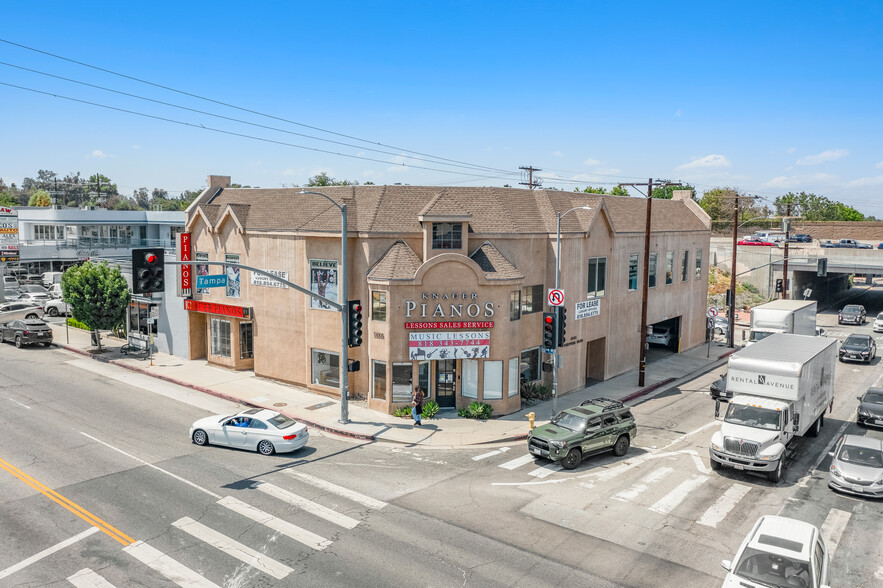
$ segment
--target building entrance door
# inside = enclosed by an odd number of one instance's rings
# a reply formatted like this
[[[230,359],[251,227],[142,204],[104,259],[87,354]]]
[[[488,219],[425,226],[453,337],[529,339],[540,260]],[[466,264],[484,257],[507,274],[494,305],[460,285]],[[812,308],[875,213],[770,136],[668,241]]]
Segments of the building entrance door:
[[[456,403],[455,399],[456,375],[456,360],[450,359],[444,360],[436,360],[436,400],[439,406],[443,408],[448,407],[455,407]]]

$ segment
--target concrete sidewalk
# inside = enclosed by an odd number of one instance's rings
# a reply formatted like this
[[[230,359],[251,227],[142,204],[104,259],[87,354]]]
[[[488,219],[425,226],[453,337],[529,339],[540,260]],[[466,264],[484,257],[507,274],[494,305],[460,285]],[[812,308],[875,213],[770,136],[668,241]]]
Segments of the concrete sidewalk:
[[[310,392],[303,388],[255,376],[251,371],[237,372],[209,365],[203,360],[185,360],[167,354],[155,354],[151,360],[123,355],[120,350],[125,341],[106,335],[102,336],[102,352],[92,346],[90,332],[53,324],[54,342],[60,347],[95,359],[245,405],[277,410],[313,428],[356,439],[438,447],[454,447],[519,441],[526,438],[528,430],[527,412],[535,412],[538,424],[547,421],[560,410],[576,405],[589,398],[605,397],[629,401],[656,391],[665,390],[725,363],[727,356],[733,351],[720,342],[712,342],[710,348],[704,344],[680,354],[673,354],[647,364],[644,389],[637,386],[638,373],[634,370],[556,399],[537,403],[516,413],[484,421],[461,418],[452,410],[444,410],[418,428],[410,418],[398,418],[369,409],[364,401],[350,400],[348,406],[350,423],[340,424],[340,403],[338,399]]]

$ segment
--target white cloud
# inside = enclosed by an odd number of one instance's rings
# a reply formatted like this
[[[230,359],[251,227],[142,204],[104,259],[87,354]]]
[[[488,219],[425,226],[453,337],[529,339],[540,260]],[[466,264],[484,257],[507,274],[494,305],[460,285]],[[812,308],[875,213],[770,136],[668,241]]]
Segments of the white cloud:
[[[557,150],[554,151],[550,154],[555,157],[562,157],[563,155],[563,153],[561,151]]]
[[[96,158],[103,159],[109,157],[109,155],[104,153],[100,150],[93,150],[89,156],[87,157],[92,158]]]
[[[680,165],[676,169],[681,170],[730,167],[733,165],[724,155],[712,154],[696,159],[695,159],[688,163]]]
[[[586,166],[596,166],[602,163],[601,162],[601,161],[594,159],[590,158],[586,160],[582,163]]]
[[[877,168],[883,168],[883,161],[880,161],[882,162],[876,164],[874,167]]]
[[[816,165],[840,159],[849,155],[849,151],[845,149],[839,149],[835,150],[826,150],[818,154],[802,158],[797,161],[796,164],[805,166]]]
[[[860,178],[849,182],[848,186],[856,186],[854,187],[879,185],[883,184],[883,175],[880,176]],[[877,167],[882,167],[878,165]]]
[[[788,188],[793,186],[798,183],[798,179],[793,176],[789,177],[785,176],[777,176],[768,181],[765,186],[769,187],[782,188]]]
[[[818,173],[803,176],[799,175],[789,176],[777,176],[768,181],[765,185],[767,187],[791,189],[809,185],[822,184],[829,184],[837,180],[836,175],[822,173]]]
[[[141,149],[141,146],[137,144],[133,144],[130,149],[137,150]]]
[[[786,148],[786,153],[788,154],[792,154],[798,150],[794,147],[791,147],[787,149]]]

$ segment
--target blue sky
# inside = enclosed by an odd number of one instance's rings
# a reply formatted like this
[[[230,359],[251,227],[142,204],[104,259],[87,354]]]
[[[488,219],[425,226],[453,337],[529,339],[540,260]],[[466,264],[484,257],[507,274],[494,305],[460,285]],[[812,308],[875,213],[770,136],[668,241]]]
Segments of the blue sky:
[[[142,186],[175,192],[202,187],[208,174],[231,175],[234,182],[263,187],[300,184],[322,170],[339,179],[421,185],[518,185],[521,165],[538,167],[545,186],[565,189],[664,178],[692,183],[700,191],[725,185],[772,200],[787,191],[816,192],[883,219],[883,40],[883,2],[515,2],[328,2],[5,2],[0,5],[0,63],[0,82],[190,124],[186,126],[0,85],[0,122],[4,137],[0,176],[8,183],[35,176],[38,169],[108,175],[125,195]],[[26,68],[272,128],[263,128],[108,92],[20,69]],[[10,42],[255,112],[237,110],[38,53]]]

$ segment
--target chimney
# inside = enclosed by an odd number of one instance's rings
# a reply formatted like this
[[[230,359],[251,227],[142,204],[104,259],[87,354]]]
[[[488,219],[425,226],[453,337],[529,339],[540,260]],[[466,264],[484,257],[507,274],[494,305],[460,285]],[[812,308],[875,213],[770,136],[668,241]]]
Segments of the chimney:
[[[231,184],[231,177],[227,176],[209,175],[207,178],[207,184],[209,189],[216,188],[229,188]]]

